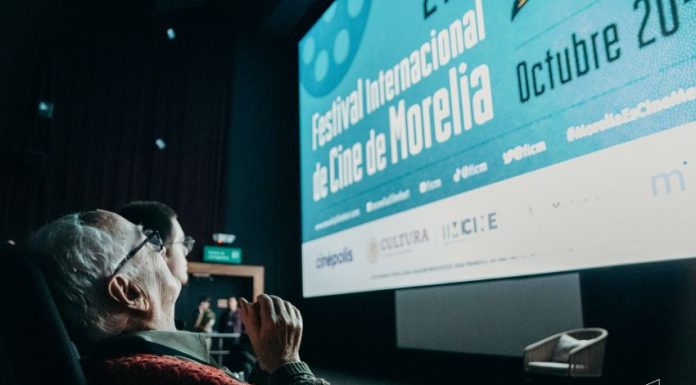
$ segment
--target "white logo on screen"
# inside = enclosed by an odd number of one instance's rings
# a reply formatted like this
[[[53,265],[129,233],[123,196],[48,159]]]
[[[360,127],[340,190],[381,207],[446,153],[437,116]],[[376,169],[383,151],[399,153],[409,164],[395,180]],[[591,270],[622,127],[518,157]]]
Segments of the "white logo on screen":
[[[379,256],[379,243],[377,239],[373,238],[369,242],[368,246],[367,255],[368,262],[372,263],[372,264],[376,263]]]
[[[427,229],[423,228],[424,229],[414,230],[386,237],[381,239],[379,245],[381,251],[389,251],[406,248],[422,243],[429,242],[429,238]]]
[[[353,250],[346,246],[341,251],[337,252],[329,252],[325,254],[321,254],[317,259],[316,257],[315,265],[317,269],[321,269],[327,267],[334,268],[340,265],[353,262]]]
[[[371,263],[375,263],[380,255],[386,256],[405,253],[409,252],[413,246],[421,245],[430,241],[430,236],[426,228],[425,228],[408,231],[384,237],[378,240],[374,238],[370,240],[367,251],[368,261]]]
[[[443,240],[447,242],[453,240],[469,238],[487,231],[494,231],[499,228],[497,212],[490,212],[483,215],[475,215],[451,221],[442,225],[442,232]]]
[[[508,165],[514,161],[520,161],[526,158],[535,156],[546,151],[547,147],[545,141],[541,141],[534,144],[526,144],[517,146],[504,152],[502,156],[505,165]]]

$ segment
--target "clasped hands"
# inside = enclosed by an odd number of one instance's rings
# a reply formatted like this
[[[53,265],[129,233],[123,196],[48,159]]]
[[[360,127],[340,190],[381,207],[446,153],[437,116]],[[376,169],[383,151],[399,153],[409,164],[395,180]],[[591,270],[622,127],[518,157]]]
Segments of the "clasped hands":
[[[240,302],[240,308],[241,318],[256,354],[260,368],[268,373],[272,373],[277,369],[288,363],[300,361],[299,352],[302,337],[303,323],[300,311],[289,302],[278,297],[262,294],[257,297],[255,303],[250,303],[243,297]]]

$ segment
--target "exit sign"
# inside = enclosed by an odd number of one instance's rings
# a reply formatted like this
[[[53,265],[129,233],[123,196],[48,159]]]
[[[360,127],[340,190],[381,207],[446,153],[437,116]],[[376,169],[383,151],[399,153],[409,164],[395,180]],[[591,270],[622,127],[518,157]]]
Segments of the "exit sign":
[[[204,246],[203,253],[203,261],[208,262],[224,263],[233,264],[241,264],[242,260],[242,253],[241,248],[237,248],[214,246]]]

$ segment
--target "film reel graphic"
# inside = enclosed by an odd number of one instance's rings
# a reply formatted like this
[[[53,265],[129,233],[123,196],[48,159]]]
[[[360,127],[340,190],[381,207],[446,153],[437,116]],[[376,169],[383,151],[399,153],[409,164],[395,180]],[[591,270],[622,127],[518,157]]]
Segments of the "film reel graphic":
[[[299,47],[300,71],[301,84],[308,93],[315,97],[322,97],[334,90],[348,71],[360,45],[366,25],[371,5],[371,0],[338,0],[331,5],[309,33],[302,41]]]

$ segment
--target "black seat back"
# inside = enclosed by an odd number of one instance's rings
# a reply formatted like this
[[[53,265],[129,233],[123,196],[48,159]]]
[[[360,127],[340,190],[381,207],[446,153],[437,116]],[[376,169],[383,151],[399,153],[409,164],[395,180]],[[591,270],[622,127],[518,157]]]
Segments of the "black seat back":
[[[9,363],[8,357],[5,351],[1,339],[0,341],[0,384],[7,385],[16,385],[16,381],[14,378],[14,372],[10,366]]]
[[[0,314],[0,337],[6,358],[6,365],[0,365],[10,369],[13,380],[19,385],[44,385],[48,383],[57,383],[69,385],[86,385],[86,381],[79,363],[78,353],[70,339],[42,274],[26,252],[14,247],[3,247],[0,251],[0,263],[2,274],[0,278],[0,292],[4,298],[2,302],[3,310]]]

